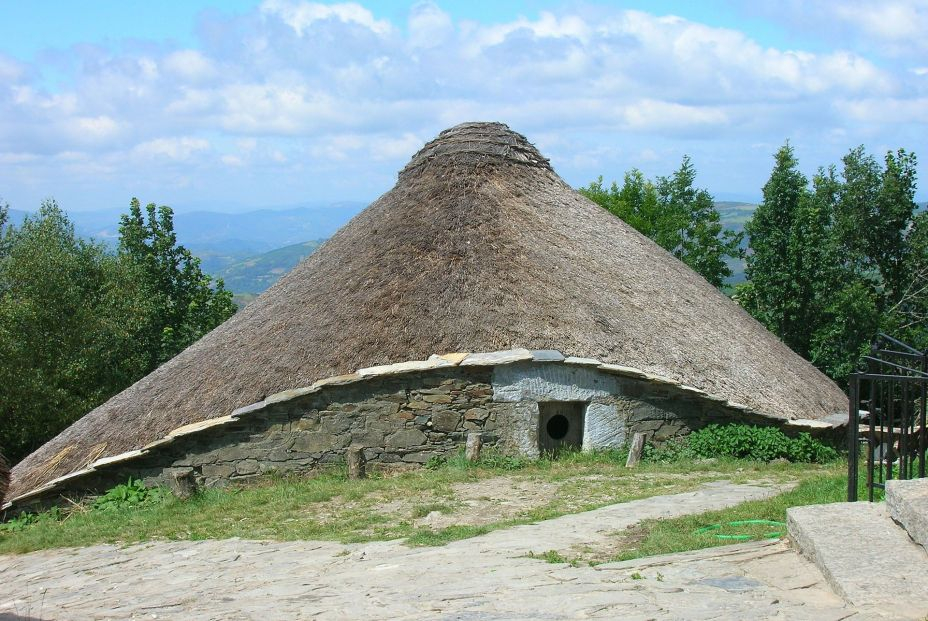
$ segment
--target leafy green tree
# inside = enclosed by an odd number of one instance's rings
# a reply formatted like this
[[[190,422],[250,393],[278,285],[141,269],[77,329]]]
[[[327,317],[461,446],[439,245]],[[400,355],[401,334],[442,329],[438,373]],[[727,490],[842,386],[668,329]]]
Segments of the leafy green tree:
[[[903,270],[905,280],[898,290],[893,303],[886,310],[882,328],[886,331],[922,350],[928,349],[928,212],[924,211],[913,217],[911,226],[906,237],[906,253]]]
[[[774,156],[775,164],[770,177],[763,188],[763,199],[745,228],[750,241],[745,272],[749,283],[738,291],[738,300],[752,315],[791,346],[796,346],[789,329],[790,317],[790,305],[796,304],[792,297],[795,260],[791,258],[789,253],[794,226],[802,202],[807,199],[808,180],[799,170],[799,166],[792,147],[786,142]]]
[[[905,337],[917,338],[924,323],[928,289],[919,284],[928,274],[928,236],[915,213],[915,156],[902,150],[887,154],[884,168],[861,147],[852,150],[843,158],[840,178],[834,167],[819,170],[810,188],[788,143],[777,152],[773,172],[764,189],[764,200],[747,226],[750,250],[747,261],[748,282],[738,290],[738,299],[746,309],[795,350],[839,382],[843,382],[880,329]]]
[[[732,273],[724,259],[741,256],[740,245],[743,235],[724,229],[712,197],[706,190],[694,188],[696,171],[688,156],[684,156],[681,167],[669,177],[658,177],[656,184],[648,181],[637,168],[626,173],[621,189],[614,181],[608,189],[604,187],[602,177],[584,188],[580,192],[668,250],[715,286],[719,288]]]
[[[219,282],[214,288],[199,268],[199,261],[175,241],[171,210],[149,206],[147,222],[137,201],[133,201],[129,214],[122,219],[120,251],[112,254],[101,245],[78,238],[70,221],[52,200],[47,202],[19,227],[5,226],[6,210],[0,208],[0,443],[13,461],[19,460],[79,417],[140,378],[230,316],[234,311],[230,295]]]
[[[136,275],[102,247],[75,237],[73,226],[53,201],[44,202],[36,216],[27,218],[19,228],[5,227],[0,266],[0,443],[15,462],[89,410],[139,377],[145,371],[145,362],[138,349],[136,327],[148,323],[151,310],[146,293],[136,285]]]
[[[145,348],[149,356],[149,370],[169,359],[231,316],[235,311],[231,292],[225,290],[223,281],[218,278],[214,286],[210,277],[202,272],[199,259],[177,241],[173,225],[173,211],[168,207],[148,204],[143,212],[140,202],[133,197],[128,214],[121,216],[119,256],[136,267],[156,309],[152,321],[145,331]]]

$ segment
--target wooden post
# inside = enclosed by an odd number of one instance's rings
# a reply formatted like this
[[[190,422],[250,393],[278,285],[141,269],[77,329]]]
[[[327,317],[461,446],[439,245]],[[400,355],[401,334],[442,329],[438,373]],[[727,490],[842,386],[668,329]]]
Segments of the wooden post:
[[[646,436],[644,433],[636,432],[633,437],[626,464],[626,467],[630,468],[637,466],[641,458]]]
[[[472,431],[468,433],[466,440],[465,453],[465,457],[468,462],[473,463],[477,462],[479,459],[482,446],[482,438],[481,433]]]
[[[353,445],[347,449],[346,457],[348,469],[348,478],[353,480],[366,478],[366,475],[364,450],[363,446]]]
[[[171,480],[171,489],[173,494],[178,498],[182,500],[186,500],[195,494],[196,490],[196,483],[194,473],[192,468],[185,468],[185,469],[174,471]]]

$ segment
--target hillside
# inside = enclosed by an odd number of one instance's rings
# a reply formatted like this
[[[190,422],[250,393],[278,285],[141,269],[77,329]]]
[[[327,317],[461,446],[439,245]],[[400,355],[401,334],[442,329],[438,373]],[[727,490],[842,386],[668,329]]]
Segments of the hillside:
[[[323,243],[324,239],[319,239],[286,246],[233,263],[212,273],[224,279],[226,288],[237,294],[258,294],[264,291],[280,277],[294,267],[304,258],[310,254]]]

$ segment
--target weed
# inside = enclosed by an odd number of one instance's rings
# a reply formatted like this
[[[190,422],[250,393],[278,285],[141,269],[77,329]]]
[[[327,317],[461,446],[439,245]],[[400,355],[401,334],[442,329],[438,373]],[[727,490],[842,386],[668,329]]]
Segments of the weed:
[[[93,509],[98,510],[109,511],[159,503],[169,495],[165,489],[156,487],[152,488],[146,487],[142,481],[130,477],[127,483],[115,486],[94,501]]]
[[[444,514],[449,514],[453,512],[454,508],[450,505],[443,503],[430,503],[428,504],[422,504],[414,506],[412,512],[412,517],[415,519],[426,517],[433,512],[438,512]]]

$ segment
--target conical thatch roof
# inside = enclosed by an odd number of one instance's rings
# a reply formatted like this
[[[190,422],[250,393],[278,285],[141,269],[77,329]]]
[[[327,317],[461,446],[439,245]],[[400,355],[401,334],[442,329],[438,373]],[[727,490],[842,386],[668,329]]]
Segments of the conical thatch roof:
[[[375,365],[425,359],[431,354],[457,351],[486,352],[512,348],[557,349],[567,354],[637,367],[742,403],[770,417],[815,419],[846,409],[846,398],[840,389],[689,268],[618,219],[574,191],[553,172],[548,162],[524,137],[497,123],[472,123],[449,129],[423,148],[399,174],[398,183],[258,299],[174,359],[96,409],[19,464],[14,471],[14,495],[83,466],[92,459],[133,449],[163,437],[178,426],[224,415],[275,392],[311,384],[314,380]]]
[[[9,488],[10,476],[9,466],[2,453],[0,453],[0,507],[3,503]]]

